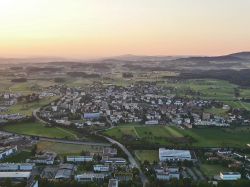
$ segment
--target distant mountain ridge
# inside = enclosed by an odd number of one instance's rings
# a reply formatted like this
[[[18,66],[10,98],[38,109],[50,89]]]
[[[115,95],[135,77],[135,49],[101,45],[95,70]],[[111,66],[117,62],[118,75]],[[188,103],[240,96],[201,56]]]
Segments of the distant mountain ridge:
[[[218,56],[164,56],[153,56],[139,55],[125,54],[127,55],[116,56],[104,58],[88,60],[68,58],[47,57],[35,58],[0,58],[0,64],[19,63],[51,63],[51,62],[55,63],[72,62],[72,63],[76,62],[81,63],[88,62],[114,62],[119,61],[119,62],[123,61],[130,62],[140,62],[138,61],[147,62],[170,62],[168,61],[177,62],[210,62],[214,61],[219,62],[228,62],[226,61],[235,62],[250,62],[250,52],[237,52],[239,53],[234,53],[226,55]]]

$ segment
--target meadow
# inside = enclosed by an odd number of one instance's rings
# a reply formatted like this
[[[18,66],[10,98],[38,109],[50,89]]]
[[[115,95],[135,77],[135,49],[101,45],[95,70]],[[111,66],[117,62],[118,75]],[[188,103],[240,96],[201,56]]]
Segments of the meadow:
[[[19,123],[12,125],[7,125],[2,128],[2,129],[6,131],[15,133],[20,134],[35,136],[38,136],[52,138],[65,138],[73,140],[77,138],[76,137],[75,133],[67,129],[62,128],[58,127],[47,127],[42,124],[38,122],[22,122],[24,123]]]
[[[141,141],[142,144],[154,144],[160,146],[185,146],[187,145],[193,147],[246,147],[249,142],[250,144],[250,135],[249,137],[250,129],[248,128],[225,129],[219,128],[203,128],[183,129],[173,126],[138,126],[140,125],[133,126],[119,126],[108,130],[104,132],[107,135],[123,142],[126,144],[134,143],[137,139],[138,145]],[[132,141],[129,141],[131,137]],[[128,139],[126,142],[126,138]]]
[[[52,151],[58,153],[56,154],[65,155],[80,155],[80,154],[82,151],[87,152],[95,153],[97,154],[102,152],[102,147],[97,146],[83,145],[79,145],[63,143],[50,142],[46,141],[39,141],[37,145],[37,151]]]

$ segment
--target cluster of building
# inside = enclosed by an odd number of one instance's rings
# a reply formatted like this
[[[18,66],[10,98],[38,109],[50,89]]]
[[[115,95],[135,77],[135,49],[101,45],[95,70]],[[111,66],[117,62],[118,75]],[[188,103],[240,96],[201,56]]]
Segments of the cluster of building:
[[[98,85],[93,85],[85,89],[78,88],[67,88],[63,97],[58,101],[46,107],[41,111],[40,116],[49,122],[54,122],[58,124],[65,125],[75,124],[78,128],[91,125],[105,125],[105,121],[113,124],[139,122],[148,125],[154,125],[171,123],[177,125],[182,125],[192,129],[192,125],[201,126],[211,126],[228,127],[230,120],[220,116],[216,116],[209,113],[201,112],[207,109],[214,107],[226,108],[228,106],[221,103],[221,102],[190,98],[176,96],[173,89],[157,85],[154,83],[143,82],[145,83],[137,83],[126,87],[122,87],[110,85],[106,87]]]

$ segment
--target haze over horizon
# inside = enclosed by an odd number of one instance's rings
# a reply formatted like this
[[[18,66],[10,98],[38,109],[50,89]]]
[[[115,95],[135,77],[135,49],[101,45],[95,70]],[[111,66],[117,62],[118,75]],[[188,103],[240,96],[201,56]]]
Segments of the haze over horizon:
[[[133,0],[108,0],[104,1],[92,0],[77,0],[73,1],[67,0],[0,0],[0,57],[6,57],[10,58],[21,57],[45,57],[50,56],[54,57],[77,58],[96,58],[121,55],[124,54],[147,55],[223,55],[237,52],[250,50],[250,25],[248,24],[250,15],[249,9],[250,5],[250,1],[246,0],[211,0],[207,1],[193,0]]]

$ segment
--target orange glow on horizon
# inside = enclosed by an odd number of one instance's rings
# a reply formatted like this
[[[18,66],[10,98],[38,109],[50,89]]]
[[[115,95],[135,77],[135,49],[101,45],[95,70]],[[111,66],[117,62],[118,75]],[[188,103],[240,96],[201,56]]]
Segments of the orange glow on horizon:
[[[49,56],[65,57],[88,58],[110,56],[125,54],[152,55],[220,55],[234,52],[250,50],[250,25],[248,24],[250,16],[249,8],[250,4],[250,0],[206,0],[202,1],[198,0],[116,0],[106,0],[105,2],[100,0],[39,0],[0,0],[0,57]]]

